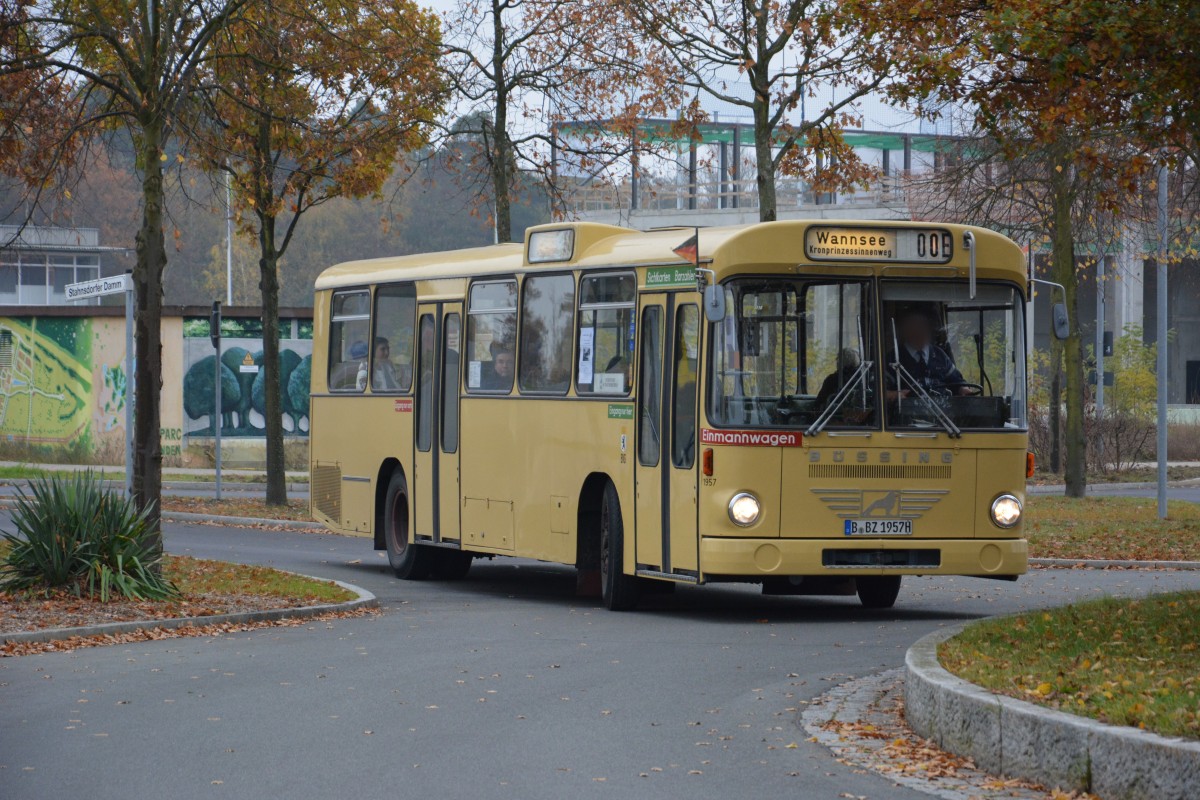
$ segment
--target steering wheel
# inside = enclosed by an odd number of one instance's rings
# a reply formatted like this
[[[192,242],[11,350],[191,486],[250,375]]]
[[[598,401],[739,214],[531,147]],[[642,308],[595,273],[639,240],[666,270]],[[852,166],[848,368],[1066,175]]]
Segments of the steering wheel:
[[[963,381],[959,383],[947,384],[948,387],[954,389],[956,394],[958,390],[965,388],[971,391],[964,396],[974,397],[981,396],[984,392],[984,388],[981,384]]]

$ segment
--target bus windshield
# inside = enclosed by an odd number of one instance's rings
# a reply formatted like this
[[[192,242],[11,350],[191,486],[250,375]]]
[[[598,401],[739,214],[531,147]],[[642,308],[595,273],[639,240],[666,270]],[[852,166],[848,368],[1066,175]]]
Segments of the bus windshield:
[[[834,409],[823,422],[825,427],[875,428],[878,424],[876,410],[877,359],[873,338],[871,283],[863,280],[807,279],[738,279],[725,285],[727,316],[714,329],[709,411],[713,424],[728,426],[805,427],[813,424],[830,408]]]
[[[770,278],[733,280],[725,285],[726,318],[714,326],[709,402],[710,419],[714,425],[799,428],[813,434],[825,429],[878,429],[881,403],[887,428],[942,430],[955,436],[963,430],[1025,430],[1024,306],[1020,291],[1011,285],[979,284],[973,299],[965,282],[929,281],[883,281],[880,285],[880,323],[875,322],[872,281],[856,280]]]
[[[884,378],[888,428],[898,428],[989,429],[1025,430],[1026,423],[1025,327],[1022,296],[1012,285],[980,284],[973,299],[965,282],[884,281],[881,286],[885,349]]]

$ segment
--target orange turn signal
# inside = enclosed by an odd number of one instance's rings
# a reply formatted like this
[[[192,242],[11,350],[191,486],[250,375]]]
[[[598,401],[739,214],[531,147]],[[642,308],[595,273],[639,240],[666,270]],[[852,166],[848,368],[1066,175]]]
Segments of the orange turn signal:
[[[714,457],[712,448],[704,448],[702,456],[702,472],[704,476],[709,477],[713,476],[714,466]]]
[[[1027,452],[1026,459],[1026,475],[1027,479],[1033,478],[1035,469],[1035,458],[1033,452]]]

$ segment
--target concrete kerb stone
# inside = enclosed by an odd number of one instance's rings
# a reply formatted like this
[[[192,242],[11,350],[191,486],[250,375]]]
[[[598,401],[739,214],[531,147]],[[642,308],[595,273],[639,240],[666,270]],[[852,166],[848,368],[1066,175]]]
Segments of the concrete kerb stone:
[[[356,594],[358,598],[345,602],[203,616],[118,622],[78,627],[46,629],[0,635],[4,644],[17,643],[35,643],[65,640],[74,637],[93,637],[124,634],[142,630],[165,629],[170,630],[219,624],[240,624],[287,619],[306,619],[329,613],[379,607],[378,599],[373,593],[361,587],[344,582],[294,573],[288,573],[324,582],[331,582],[346,590]]]
[[[1029,558],[1028,563],[1033,566],[1065,567],[1070,568],[1093,569],[1127,568],[1132,569],[1165,569],[1189,571],[1200,570],[1200,562],[1194,561],[1151,561],[1129,560],[1075,559],[1052,558]]]
[[[970,758],[987,770],[1007,777],[1028,779],[1059,788],[1092,792],[1111,800],[1193,798],[1200,781],[1200,743],[1165,737],[1144,731],[1105,724],[989,692],[946,671],[937,660],[937,646],[966,627],[967,622],[931,633],[916,642],[906,653],[905,714],[913,730],[951,752]]]

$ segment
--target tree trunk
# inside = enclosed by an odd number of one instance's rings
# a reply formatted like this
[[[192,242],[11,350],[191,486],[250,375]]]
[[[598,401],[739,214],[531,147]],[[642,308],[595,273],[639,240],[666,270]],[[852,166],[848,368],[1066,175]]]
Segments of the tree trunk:
[[[775,221],[777,218],[776,173],[772,150],[772,132],[769,126],[769,106],[765,100],[757,96],[753,105],[756,168],[756,181],[759,200],[759,217],[762,222]]]
[[[1049,397],[1050,470],[1055,474],[1062,474],[1061,442],[1062,370],[1062,343],[1056,338],[1051,340],[1050,371],[1051,379]]]
[[[283,415],[280,376],[279,319],[278,315],[279,289],[274,217],[265,215],[260,218],[260,283],[262,310],[264,412],[266,440],[267,505],[283,506],[287,504],[287,495],[284,447]]]
[[[148,513],[151,530],[161,551],[161,498],[162,452],[160,435],[162,370],[161,324],[163,304],[163,274],[167,260],[163,229],[163,173],[160,158],[164,132],[163,120],[155,114],[138,120],[140,128],[134,137],[139,143],[139,158],[142,164],[143,213],[141,227],[136,236],[136,262],[133,273],[135,292],[134,334],[136,367],[133,379],[135,409],[133,439],[133,497],[138,508]]]
[[[1078,288],[1073,243],[1073,230],[1071,217],[1073,197],[1068,184],[1070,169],[1069,165],[1060,165],[1064,168],[1053,177],[1052,209],[1053,221],[1052,229],[1053,269],[1057,280],[1065,289],[1065,302],[1070,313],[1070,332],[1063,345],[1066,383],[1065,474],[1066,496],[1078,498],[1086,496],[1086,440],[1084,428],[1084,372],[1082,339],[1078,303]]]
[[[495,96],[492,152],[490,156],[491,177],[494,200],[495,236],[497,243],[512,242],[509,163],[510,159],[509,141],[507,137],[507,96],[504,59],[506,46],[503,10],[506,6],[497,0],[493,0],[492,16],[493,26],[493,45],[492,72]]]

